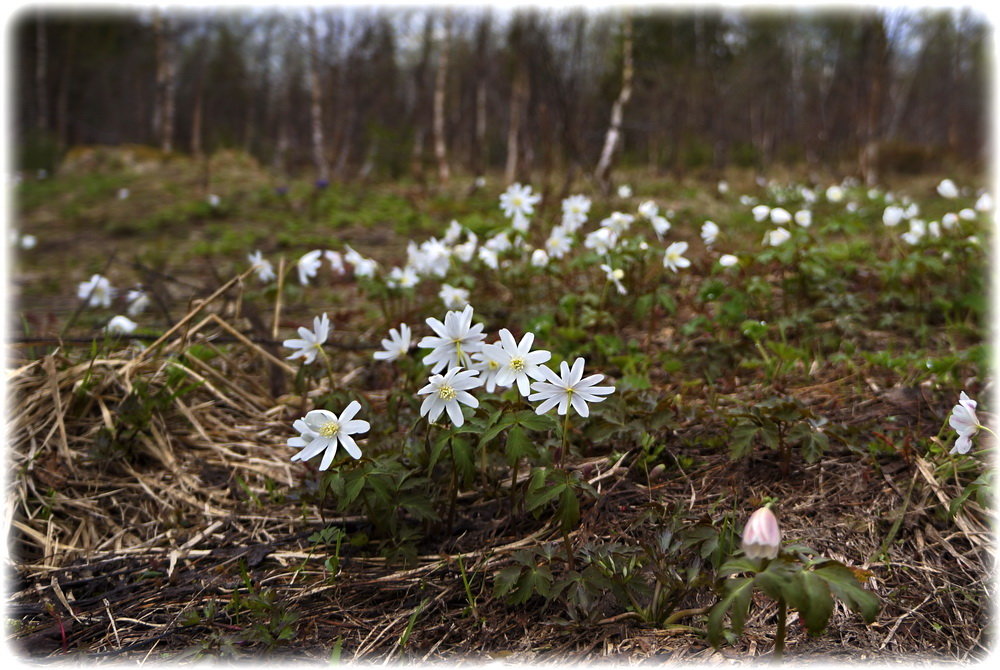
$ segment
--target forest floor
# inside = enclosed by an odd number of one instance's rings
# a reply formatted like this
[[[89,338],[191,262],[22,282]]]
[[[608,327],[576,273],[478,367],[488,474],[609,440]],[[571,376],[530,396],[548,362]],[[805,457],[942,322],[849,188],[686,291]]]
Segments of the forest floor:
[[[786,655],[793,662],[943,663],[981,661],[988,653],[995,554],[990,497],[993,472],[983,432],[974,457],[952,457],[948,417],[962,390],[981,400],[979,419],[990,426],[984,256],[971,254],[962,271],[923,264],[912,278],[896,260],[917,254],[875,241],[848,248],[855,226],[881,236],[880,206],[844,224],[839,206],[812,226],[837,238],[805,260],[827,268],[804,280],[770,255],[736,278],[720,278],[696,231],[705,218],[731,231],[729,247],[759,249],[761,235],[735,194],[766,192],[747,175],[727,175],[732,195],[720,196],[715,182],[629,175],[636,197],[595,200],[595,208],[632,208],[648,196],[674,212],[672,234],[690,240],[692,268],[661,302],[658,275],[640,279],[620,303],[566,273],[549,279],[493,281],[479,270],[473,301],[488,330],[533,328],[562,359],[586,350],[587,366],[613,379],[617,393],[571,431],[569,453],[561,455],[560,431],[539,429],[528,456],[482,452],[482,464],[424,461],[430,429],[404,396],[413,378],[371,359],[388,327],[443,315],[434,290],[399,300],[343,276],[299,287],[292,265],[305,250],[350,245],[387,267],[405,261],[407,240],[441,235],[452,218],[484,237],[499,220],[498,185],[431,190],[416,184],[284,185],[235,153],[203,165],[147,159],[137,152],[81,152],[57,175],[20,184],[12,212],[17,230],[37,237],[37,245],[12,257],[9,274],[11,345],[8,350],[7,641],[25,661],[173,661],[208,658],[386,662],[744,662],[772,653],[778,604],[757,592],[743,630],[716,649],[706,639],[706,615],[718,599],[719,567],[736,548],[743,522],[757,506],[774,499],[784,538],[849,566],[881,604],[872,624],[838,601],[823,634],[810,636],[796,611],[789,616]],[[308,408],[358,398],[373,426],[365,454],[400,452],[374,473],[395,487],[389,513],[335,499],[345,480],[320,478],[315,463],[290,462],[292,425]],[[114,311],[81,307],[75,287],[96,272],[149,291],[155,299],[133,339],[106,338],[101,329]],[[279,343],[324,311],[334,323],[330,372],[308,378]],[[575,487],[577,515],[565,523],[565,507],[531,502],[531,480],[558,462]],[[824,433],[822,444],[804,439],[784,464],[763,431],[733,444],[751,421]],[[285,289],[261,288],[248,272],[247,253],[262,248],[290,278]],[[903,179],[891,186],[935,206],[934,177]],[[746,317],[776,325],[751,342],[745,335]],[[536,218],[557,218],[558,198],[550,197]],[[356,500],[377,506],[381,489],[374,487]],[[566,306],[569,293],[593,297]],[[769,285],[766,308],[753,300]]]

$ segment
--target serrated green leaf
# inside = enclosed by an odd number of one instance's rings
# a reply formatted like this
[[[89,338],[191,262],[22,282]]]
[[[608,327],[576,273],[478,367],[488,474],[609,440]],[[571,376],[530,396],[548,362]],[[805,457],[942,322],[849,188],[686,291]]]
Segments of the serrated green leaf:
[[[564,486],[560,499],[560,504],[558,514],[560,521],[561,529],[564,533],[568,533],[578,523],[580,515],[578,498],[572,488],[568,486]]]
[[[807,603],[802,607],[797,607],[803,622],[811,635],[819,634],[826,626],[832,613],[834,603],[827,583],[812,572],[807,571],[800,574]]]
[[[852,611],[861,615],[867,623],[872,623],[876,618],[880,609],[880,603],[878,597],[869,591],[865,590],[849,568],[835,561],[832,561],[817,568],[813,572],[827,583],[834,596],[840,600]]]
[[[513,467],[520,458],[533,455],[535,451],[523,428],[519,425],[515,424],[510,429],[507,434],[505,449],[505,453],[508,463]]]
[[[738,604],[741,609],[740,613],[730,617],[735,630],[737,622],[740,627],[736,634],[741,633],[752,593],[754,581],[752,578],[736,578],[725,581],[725,595],[711,609],[708,617],[707,624],[708,642],[718,649],[722,642],[724,630],[724,619],[726,614]]]

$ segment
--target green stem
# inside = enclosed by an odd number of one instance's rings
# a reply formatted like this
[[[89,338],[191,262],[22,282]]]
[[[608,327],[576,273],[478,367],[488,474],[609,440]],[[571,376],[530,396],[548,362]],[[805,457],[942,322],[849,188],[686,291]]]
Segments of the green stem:
[[[564,419],[562,429],[562,441],[559,459],[558,467],[562,467],[568,447],[569,413],[569,408],[567,408],[567,412]]]
[[[773,654],[773,660],[781,660],[784,653],[786,629],[787,605],[783,598],[778,601],[779,605],[777,627],[775,637],[775,644]]]

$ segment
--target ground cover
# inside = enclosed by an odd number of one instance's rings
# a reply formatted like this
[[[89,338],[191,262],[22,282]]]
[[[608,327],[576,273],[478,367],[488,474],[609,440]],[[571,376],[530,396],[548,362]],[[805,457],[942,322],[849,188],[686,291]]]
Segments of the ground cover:
[[[13,217],[21,247],[12,261],[8,398],[8,508],[11,569],[7,636],[23,656],[174,660],[208,656],[367,660],[506,659],[520,661],[751,658],[772,652],[781,605],[766,588],[752,594],[742,627],[738,610],[716,607],[763,564],[745,565],[739,535],[752,512],[770,501],[784,534],[783,565],[806,565],[809,574],[843,565],[854,576],[827,595],[791,596],[785,654],[797,659],[971,660],[986,653],[991,561],[989,433],[975,435],[969,453],[958,453],[949,417],[962,391],[980,402],[977,419],[988,426],[987,255],[992,207],[975,178],[911,178],[876,188],[791,175],[759,183],[743,173],[680,182],[638,173],[625,176],[629,187],[604,198],[584,183],[562,195],[540,181],[534,191],[506,190],[493,179],[439,189],[413,184],[320,184],[278,181],[235,153],[202,163],[96,150],[81,152],[58,174],[17,184]],[[560,415],[558,405],[538,414],[546,387],[473,387],[477,406],[446,407],[449,393],[428,392],[431,319],[456,321],[468,303],[489,344],[530,333],[554,374],[578,359],[612,391]],[[346,427],[352,402],[368,427],[352,435],[363,455],[353,459],[327,414],[311,433],[292,424],[322,408]],[[324,471],[319,458],[290,459],[319,434],[342,442]],[[319,335],[324,313],[332,324],[320,346],[294,358],[290,338]],[[442,375],[455,362],[490,373],[486,353],[465,360],[453,349],[443,353]],[[409,345],[373,358],[400,323],[413,330]],[[118,289],[107,306],[98,303],[94,274]]]

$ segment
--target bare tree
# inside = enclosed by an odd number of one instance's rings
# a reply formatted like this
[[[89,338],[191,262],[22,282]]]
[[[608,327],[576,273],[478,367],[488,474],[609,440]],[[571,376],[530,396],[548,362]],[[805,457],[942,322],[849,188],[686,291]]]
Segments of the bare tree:
[[[434,151],[438,168],[438,175],[441,182],[446,184],[450,179],[450,171],[447,156],[445,121],[445,99],[452,24],[452,17],[450,11],[446,11],[442,41],[440,46],[435,83],[433,104]]]
[[[322,181],[329,181],[329,169],[326,157],[323,128],[320,79],[319,74],[319,47],[316,29],[317,18],[315,9],[310,8],[307,20],[308,58],[306,59],[311,100],[310,108],[311,130],[313,158],[317,172],[317,178]]]
[[[610,123],[595,172],[595,177],[605,192],[610,191],[610,173],[615,152],[621,141],[623,115],[625,107],[632,95],[632,84],[634,72],[633,55],[632,20],[631,15],[626,15],[623,27],[622,87],[612,107]]]
[[[154,134],[158,140],[162,151],[169,154],[173,149],[173,142],[175,115],[176,66],[174,56],[174,35],[170,24],[162,9],[156,8],[154,12],[153,26],[156,50],[156,97],[153,122]]]

